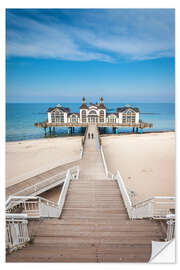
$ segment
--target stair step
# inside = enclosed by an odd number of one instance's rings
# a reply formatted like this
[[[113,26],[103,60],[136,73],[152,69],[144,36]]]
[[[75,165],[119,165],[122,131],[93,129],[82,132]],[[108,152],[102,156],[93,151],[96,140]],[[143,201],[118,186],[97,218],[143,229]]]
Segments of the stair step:
[[[147,244],[151,245],[153,239],[155,241],[160,241],[160,237],[158,236],[153,236],[155,237],[150,236],[145,238],[144,237],[140,238],[134,237],[129,238],[125,236],[121,238],[122,237],[117,238],[117,236],[112,238],[111,237],[107,237],[102,239],[102,237],[98,237],[100,238],[90,236],[90,237],[64,237],[62,236],[58,237],[54,236],[50,237],[44,237],[36,236],[34,240],[34,244],[38,244],[51,246],[55,245],[58,246],[58,244],[64,244],[64,245],[68,243],[73,245],[86,244],[91,244],[95,245],[100,244],[120,244],[125,245],[129,244],[133,245],[134,243],[134,249],[136,249],[136,246],[139,245],[143,244],[147,245]],[[69,250],[69,251],[71,255],[71,250]]]

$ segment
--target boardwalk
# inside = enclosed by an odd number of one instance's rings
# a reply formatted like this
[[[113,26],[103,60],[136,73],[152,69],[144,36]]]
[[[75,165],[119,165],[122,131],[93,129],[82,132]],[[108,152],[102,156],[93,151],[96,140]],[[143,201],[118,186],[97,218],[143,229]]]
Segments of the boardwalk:
[[[7,188],[6,189],[6,196],[8,199],[8,196],[13,195],[17,193],[19,193],[18,195],[31,195],[31,189],[28,193],[29,189],[26,193],[24,192],[20,192],[23,190],[33,186],[33,185],[41,183],[51,177],[56,177],[57,175],[58,174],[64,172],[64,175],[66,175],[66,171],[71,167],[79,165],[79,161],[74,161],[63,165],[61,165],[48,171],[32,177],[19,183],[12,185]]]
[[[163,236],[159,222],[147,220],[138,220],[132,221],[128,219],[127,213],[116,181],[110,180],[106,178],[104,172],[100,154],[97,150],[95,139],[87,139],[85,143],[85,150],[83,159],[80,163],[80,178],[71,182],[68,192],[62,215],[60,219],[46,219],[39,221],[33,221],[29,222],[29,228],[33,239],[32,244],[25,248],[15,252],[7,256],[7,262],[147,262],[151,255],[151,240],[161,240]],[[94,132],[94,127],[90,126],[88,132]]]
[[[105,174],[101,157],[100,150],[97,149],[97,141],[95,137],[96,133],[95,126],[91,125],[88,126],[87,134],[89,133],[94,135],[94,137],[92,140],[91,136],[89,140],[87,135],[84,148],[83,158],[80,163],[80,179],[86,179],[93,180],[91,179],[97,180],[101,180],[106,178]]]

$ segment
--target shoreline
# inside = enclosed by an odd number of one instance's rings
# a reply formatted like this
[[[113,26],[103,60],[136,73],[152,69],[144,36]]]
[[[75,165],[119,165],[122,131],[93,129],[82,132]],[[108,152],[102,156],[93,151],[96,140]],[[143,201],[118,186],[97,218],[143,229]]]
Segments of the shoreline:
[[[112,133],[110,134],[111,133],[105,134],[99,134],[103,137],[110,136],[115,135],[113,136],[124,135],[137,135],[152,134],[158,134],[169,133],[173,132],[171,133],[176,133],[176,131],[174,130],[169,130],[165,131],[150,131],[144,132],[141,134],[140,132],[136,133],[130,132],[121,132],[117,134]]]
[[[71,137],[78,137],[78,136],[82,137],[84,135],[81,133],[77,133],[72,135],[66,134],[64,134],[56,136],[47,136],[37,137],[29,139],[27,138],[28,139],[23,139],[17,140],[19,139],[15,140],[5,140],[6,143],[13,142],[29,141],[39,140],[50,139],[62,138]]]
[[[51,139],[63,138],[74,137],[78,137],[78,136],[82,137],[83,135],[82,133],[78,133],[76,134],[71,135],[67,134],[64,134],[56,136],[50,136],[34,138],[21,140],[6,140],[5,143],[17,142],[32,141],[38,140]],[[115,136],[122,135],[131,135],[140,134],[140,132],[136,133],[133,133],[129,131],[130,132],[119,132],[118,134],[110,133],[104,134],[106,133],[99,134],[104,137],[104,136],[108,136],[117,135]],[[143,134],[147,134],[162,133],[177,132],[174,130],[160,130],[158,131],[143,131]]]
[[[82,137],[81,135],[74,136],[74,135],[72,136],[58,136],[52,137],[48,136],[50,137],[46,136],[48,137],[38,138],[30,139],[14,141],[6,141],[4,142],[8,144],[10,143],[14,143],[29,142],[33,142],[37,140],[38,141],[42,141],[40,140],[44,141],[45,138],[45,140],[48,139],[46,140],[51,139],[49,140],[54,139],[65,138]]]

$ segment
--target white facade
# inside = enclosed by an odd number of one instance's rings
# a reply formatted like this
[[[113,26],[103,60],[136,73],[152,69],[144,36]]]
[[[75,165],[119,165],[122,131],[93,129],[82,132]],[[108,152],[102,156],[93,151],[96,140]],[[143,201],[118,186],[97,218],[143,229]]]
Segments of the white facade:
[[[51,116],[51,112],[48,112],[48,123],[52,123]]]
[[[137,112],[136,115],[136,124],[140,123],[139,122],[139,112]]]
[[[139,122],[139,112],[138,108],[133,108],[128,105],[124,107],[119,108],[118,107],[116,112],[108,113],[106,108],[103,103],[103,99],[101,97],[100,102],[101,103],[92,104],[88,106],[87,105],[85,99],[86,98],[83,98],[83,102],[81,106],[80,107],[80,112],[78,113],[70,113],[70,112],[69,108],[66,108],[60,105],[57,105],[56,107],[48,109],[48,123],[83,123],[98,123],[102,124],[105,123],[126,124],[131,125],[140,123]]]

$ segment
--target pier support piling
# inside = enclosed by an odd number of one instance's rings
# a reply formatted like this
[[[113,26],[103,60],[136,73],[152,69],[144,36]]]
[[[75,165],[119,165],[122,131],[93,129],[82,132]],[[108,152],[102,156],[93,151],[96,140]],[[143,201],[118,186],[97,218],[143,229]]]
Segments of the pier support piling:
[[[46,130],[46,126],[44,129],[44,136],[47,136]]]
[[[51,136],[51,127],[49,127],[49,136]]]
[[[72,134],[72,127],[69,127],[68,129],[68,133],[69,135]]]
[[[55,136],[55,127],[53,127],[53,136]]]

